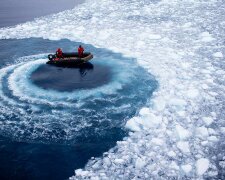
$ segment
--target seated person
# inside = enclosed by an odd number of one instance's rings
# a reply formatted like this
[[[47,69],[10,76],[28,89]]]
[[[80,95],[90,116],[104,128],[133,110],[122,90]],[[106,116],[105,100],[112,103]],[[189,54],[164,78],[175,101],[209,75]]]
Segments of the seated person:
[[[63,53],[61,49],[59,47],[56,52],[56,56],[59,58],[63,58]]]
[[[80,45],[79,46],[78,51],[78,55],[81,59],[83,56],[84,48]]]

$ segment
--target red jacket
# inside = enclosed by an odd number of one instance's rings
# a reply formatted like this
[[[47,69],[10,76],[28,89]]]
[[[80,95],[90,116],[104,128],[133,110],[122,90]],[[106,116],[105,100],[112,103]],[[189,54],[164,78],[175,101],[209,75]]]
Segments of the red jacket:
[[[58,57],[62,57],[62,50],[61,49],[57,49],[56,53]]]
[[[83,47],[79,47],[78,50],[78,54],[83,54],[84,50],[84,48]]]

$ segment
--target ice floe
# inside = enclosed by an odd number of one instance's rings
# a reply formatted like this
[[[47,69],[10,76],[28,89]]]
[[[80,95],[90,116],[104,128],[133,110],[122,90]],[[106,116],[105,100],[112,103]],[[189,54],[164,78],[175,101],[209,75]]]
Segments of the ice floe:
[[[208,170],[209,166],[209,160],[205,158],[200,158],[202,159],[198,159],[196,163],[197,171],[198,175],[202,175]]]

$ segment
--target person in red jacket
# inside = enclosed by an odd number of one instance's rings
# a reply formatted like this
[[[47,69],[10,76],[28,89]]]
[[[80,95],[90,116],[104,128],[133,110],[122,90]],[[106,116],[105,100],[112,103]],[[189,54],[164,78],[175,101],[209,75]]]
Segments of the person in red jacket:
[[[58,58],[62,58],[63,57],[63,53],[61,49],[59,47],[56,52],[56,54]]]
[[[78,51],[78,55],[81,59],[83,56],[84,48],[80,45],[79,46]]]

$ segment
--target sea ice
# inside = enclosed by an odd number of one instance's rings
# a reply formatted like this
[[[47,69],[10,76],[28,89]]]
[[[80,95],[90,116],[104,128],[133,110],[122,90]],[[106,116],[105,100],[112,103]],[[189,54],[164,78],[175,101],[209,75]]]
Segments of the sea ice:
[[[205,127],[197,127],[196,129],[196,133],[197,137],[199,137],[203,139],[207,137],[208,137],[209,133],[208,135],[208,129]]]
[[[161,139],[157,138],[153,138],[151,141],[153,144],[158,145],[160,146],[164,144],[164,141]]]
[[[137,169],[142,169],[145,165],[146,164],[145,160],[144,160],[140,158],[139,157],[136,161],[135,166]]]
[[[122,159],[115,159],[115,161],[114,162],[118,164],[123,164],[124,162],[124,160]]]
[[[210,33],[208,32],[203,32],[202,34],[201,32],[202,41],[206,42],[210,42],[214,40],[214,39]]]
[[[184,153],[189,153],[190,152],[189,143],[186,141],[181,141],[177,142],[177,147]]]
[[[213,123],[213,118],[209,117],[203,117],[202,120],[204,121],[207,126],[211,125],[212,121]]]
[[[175,170],[179,170],[179,167],[176,162],[172,161],[171,165],[170,163],[171,168]]]
[[[222,52],[217,52],[213,54],[214,57],[219,58],[223,58],[223,56]]]
[[[77,169],[76,171],[75,169],[75,174],[79,176],[86,176],[88,173],[88,171],[84,171],[81,169]]]
[[[190,132],[181,126],[180,125],[176,125],[176,130],[180,140],[185,140],[186,139],[190,136]]]
[[[221,167],[225,169],[225,161],[220,161],[219,164]]]
[[[192,170],[192,166],[189,164],[185,164],[187,165],[182,165],[181,167],[183,171],[187,174]]]
[[[126,128],[128,128],[134,131],[140,131],[142,129],[148,129],[155,128],[159,127],[162,121],[162,118],[158,116],[157,116],[150,112],[148,108],[142,108],[140,111],[140,117],[135,117],[127,121],[126,126]]]
[[[168,152],[168,156],[173,157],[177,156],[175,155],[177,154],[173,151],[169,151],[171,152]]]
[[[190,99],[197,98],[198,94],[199,96],[199,91],[196,89],[189,89],[187,92],[187,97],[192,98]]]
[[[198,159],[196,163],[197,173],[197,174],[201,176],[202,175],[208,170],[209,166],[209,160],[205,158],[200,158],[202,159]]]

